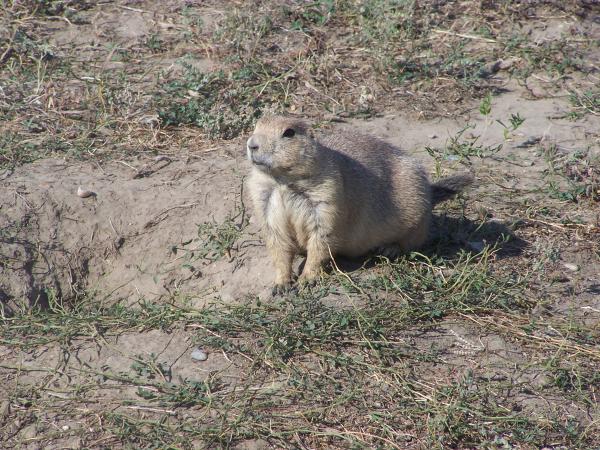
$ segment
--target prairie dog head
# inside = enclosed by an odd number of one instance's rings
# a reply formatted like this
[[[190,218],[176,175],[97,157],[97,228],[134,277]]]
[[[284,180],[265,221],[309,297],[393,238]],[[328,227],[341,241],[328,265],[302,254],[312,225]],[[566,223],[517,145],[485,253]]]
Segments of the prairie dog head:
[[[247,140],[247,157],[254,167],[276,178],[283,178],[292,180],[310,177],[316,168],[316,161],[318,145],[311,136],[308,126],[300,120],[281,116],[262,117],[257,123],[253,135]]]

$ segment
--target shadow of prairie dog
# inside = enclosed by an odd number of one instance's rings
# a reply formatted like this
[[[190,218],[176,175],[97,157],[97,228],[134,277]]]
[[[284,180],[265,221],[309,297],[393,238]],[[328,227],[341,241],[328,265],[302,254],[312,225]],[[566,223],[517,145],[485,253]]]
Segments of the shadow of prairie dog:
[[[275,293],[289,287],[292,281],[292,265],[295,255],[306,252],[307,258],[303,271],[299,278],[300,282],[312,281],[318,276],[321,264],[333,254],[356,257],[378,248],[390,256],[418,248],[427,240],[433,204],[451,197],[473,181],[470,174],[455,175],[432,185],[417,160],[406,155],[399,149],[377,138],[352,131],[345,131],[328,135],[317,141],[306,124],[299,120],[281,116],[271,116],[259,119],[253,135],[247,140],[247,156],[252,165],[248,186],[256,214],[261,222],[266,243],[276,266]]]

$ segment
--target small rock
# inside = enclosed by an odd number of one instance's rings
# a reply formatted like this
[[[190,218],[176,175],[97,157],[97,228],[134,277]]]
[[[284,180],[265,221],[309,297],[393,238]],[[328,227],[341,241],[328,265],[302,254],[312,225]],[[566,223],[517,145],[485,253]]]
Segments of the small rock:
[[[77,191],[77,195],[81,198],[86,198],[92,196],[96,196],[96,193],[90,190],[83,189],[81,186],[79,186]]]
[[[65,431],[67,431],[71,428],[67,425],[63,425],[65,426],[62,426],[62,430]]]
[[[513,57],[502,60],[500,60],[499,63],[498,69],[501,70],[506,70],[510,68],[516,63],[519,61],[519,58]]]
[[[10,413],[10,402],[8,401],[4,401],[0,403],[0,419],[1,419],[8,416]]]
[[[579,270],[579,266],[575,264],[569,263],[564,263],[563,266],[569,270],[575,272],[576,272]]]
[[[150,127],[153,128],[159,124],[160,120],[158,116],[154,115],[146,115],[137,120],[145,125]]]
[[[486,64],[480,69],[479,74],[480,77],[485,78],[489,77],[499,71],[502,65],[503,60],[496,60],[498,61],[491,62]]]
[[[115,249],[115,250],[119,250],[123,245],[125,242],[125,238],[121,236],[119,236],[113,241],[113,245]]]
[[[197,348],[193,350],[191,354],[191,358],[196,361],[205,361],[208,359],[208,355],[205,351],[200,348]]]

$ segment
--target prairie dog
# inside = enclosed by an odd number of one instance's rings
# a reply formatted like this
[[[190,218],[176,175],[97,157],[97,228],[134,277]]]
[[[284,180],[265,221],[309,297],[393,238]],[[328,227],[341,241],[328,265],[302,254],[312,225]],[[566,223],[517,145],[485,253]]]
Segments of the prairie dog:
[[[344,131],[326,136],[317,141],[304,121],[281,116],[272,116],[259,119],[253,134],[247,141],[247,156],[252,166],[248,187],[256,215],[262,224],[265,241],[276,266],[275,293],[291,286],[293,272],[292,265],[295,255],[306,252],[306,260],[299,282],[313,281],[319,274],[321,265],[331,254],[355,257],[381,247],[403,252],[415,249],[422,245],[428,236],[433,204],[450,197],[472,181],[470,174],[450,177],[432,185],[420,164],[397,148],[377,138],[352,131]]]

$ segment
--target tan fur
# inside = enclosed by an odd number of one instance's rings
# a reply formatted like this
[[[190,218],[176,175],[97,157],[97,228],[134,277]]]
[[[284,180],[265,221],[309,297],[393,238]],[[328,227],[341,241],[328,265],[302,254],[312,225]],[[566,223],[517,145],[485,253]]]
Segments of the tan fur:
[[[303,121],[277,116],[261,118],[247,144],[248,158],[253,163],[248,185],[256,214],[262,223],[267,245],[276,266],[276,286],[290,285],[292,278],[292,263],[295,255],[306,252],[307,259],[299,281],[310,281],[318,276],[321,264],[329,258],[329,253],[355,257],[381,246],[396,246],[402,251],[409,251],[422,245],[428,236],[432,205],[430,184],[424,171],[417,161],[393,146],[373,137],[348,130],[316,141]],[[295,132],[294,137],[283,137],[284,132],[289,129]]]

